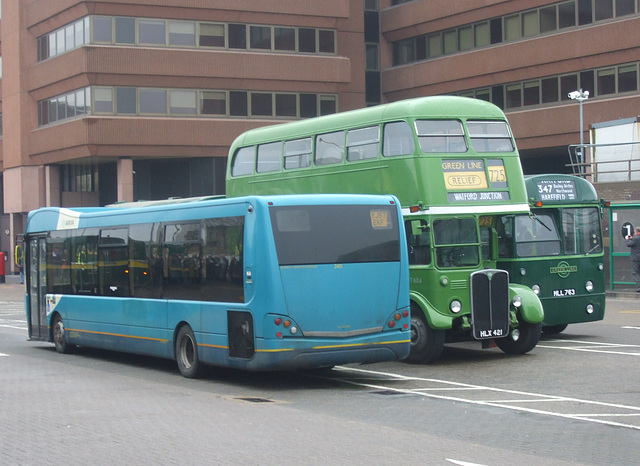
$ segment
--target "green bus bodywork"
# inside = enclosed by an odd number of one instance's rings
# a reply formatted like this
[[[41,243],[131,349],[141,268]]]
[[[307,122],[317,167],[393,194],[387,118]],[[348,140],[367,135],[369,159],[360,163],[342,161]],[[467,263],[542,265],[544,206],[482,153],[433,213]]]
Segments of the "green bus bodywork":
[[[604,252],[602,237],[602,204],[593,185],[583,178],[570,175],[548,174],[524,177],[532,208],[533,217],[515,216],[499,219],[499,256],[498,267],[509,271],[512,280],[532,288],[538,295],[543,304],[545,316],[543,326],[543,333],[559,333],[569,324],[602,320],[605,312],[605,289]]]
[[[391,193],[398,197],[402,205],[409,248],[412,314],[412,350],[409,361],[430,362],[440,357],[444,343],[471,339],[492,340],[505,352],[519,354],[529,352],[538,343],[543,315],[541,303],[531,289],[505,281],[497,269],[498,250],[495,217],[530,213],[519,156],[504,114],[498,107],[483,101],[459,97],[439,96],[413,99],[321,117],[251,130],[239,135],[230,148],[226,182],[227,197],[251,194],[326,193]],[[475,297],[472,293],[472,274],[478,272]],[[490,322],[481,330],[480,320]]]

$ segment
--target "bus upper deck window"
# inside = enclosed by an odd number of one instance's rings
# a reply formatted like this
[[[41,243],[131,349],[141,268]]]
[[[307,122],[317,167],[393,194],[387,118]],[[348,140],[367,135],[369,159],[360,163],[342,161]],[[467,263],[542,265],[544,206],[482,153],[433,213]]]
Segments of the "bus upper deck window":
[[[255,148],[252,146],[242,148],[237,151],[234,158],[232,168],[232,176],[240,176],[245,175],[252,174],[254,170],[255,156]]]
[[[323,134],[316,137],[316,157],[315,161],[316,165],[323,165],[339,163],[343,162],[344,152],[344,131],[338,131],[338,132]]]
[[[258,146],[257,159],[257,172],[260,173],[278,171],[282,168],[282,142],[276,142],[274,143],[263,144]]]
[[[502,121],[467,121],[467,126],[471,141],[472,147],[475,151],[480,153],[493,152],[514,152],[514,146],[509,128],[506,122]]]
[[[415,125],[421,150],[426,153],[465,153],[467,149],[462,123],[457,120],[416,120]]]
[[[404,155],[411,155],[415,149],[412,130],[408,123],[404,121],[387,123],[384,127],[383,144],[383,156],[388,157]]]

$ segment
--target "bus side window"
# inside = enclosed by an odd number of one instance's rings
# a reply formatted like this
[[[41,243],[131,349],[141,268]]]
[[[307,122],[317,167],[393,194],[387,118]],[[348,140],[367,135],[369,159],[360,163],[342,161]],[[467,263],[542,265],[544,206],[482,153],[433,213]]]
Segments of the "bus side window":
[[[233,163],[231,172],[233,177],[251,174],[253,174],[254,169],[255,155],[255,149],[252,145],[251,147],[244,147],[239,149],[235,154],[233,159]]]
[[[207,301],[244,302],[244,262],[243,251],[244,229],[244,216],[218,218],[205,220],[203,224],[202,287],[202,299]]]
[[[164,276],[163,297],[171,299],[200,299],[201,255],[201,230],[200,223],[192,222],[193,223],[165,224],[163,255]]]
[[[277,142],[273,143],[263,144],[258,146],[257,159],[257,172],[260,173],[278,171],[280,171],[282,166],[282,142]]]
[[[412,131],[408,123],[404,121],[387,123],[384,127],[383,146],[383,156],[388,157],[404,155],[409,155],[413,153],[415,149]]]
[[[99,273],[100,294],[106,296],[119,296],[124,297],[130,295],[129,272],[128,228],[115,228],[113,229],[104,229],[100,231],[99,245],[98,252],[99,265],[98,269]]]
[[[48,293],[64,294],[72,292],[71,283],[70,241],[67,231],[53,231],[47,239],[47,276],[46,280]]]
[[[427,223],[423,220],[409,220],[405,222],[405,226],[409,256],[409,265],[429,265],[431,262],[430,239]]]
[[[85,229],[83,230],[77,230],[75,235],[71,237],[72,284],[74,294],[97,294],[98,288],[98,262],[97,253],[98,235],[99,231],[96,229]]]
[[[338,132],[323,134],[316,137],[316,150],[315,161],[316,165],[324,165],[342,163],[344,156],[344,131],[338,131]]]
[[[354,130],[347,131],[347,160],[352,161],[377,158],[379,150],[379,134],[380,130],[379,126],[376,126]]]
[[[285,170],[300,168],[305,168],[311,166],[311,158],[312,150],[311,137],[297,140],[287,141],[284,144],[284,166]]]

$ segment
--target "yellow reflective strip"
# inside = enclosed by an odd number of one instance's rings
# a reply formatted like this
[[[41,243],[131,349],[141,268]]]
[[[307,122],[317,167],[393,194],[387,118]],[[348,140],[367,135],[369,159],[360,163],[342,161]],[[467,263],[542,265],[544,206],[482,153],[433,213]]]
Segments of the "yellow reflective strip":
[[[205,347],[215,348],[224,349],[229,349],[228,346],[216,345],[210,344],[206,344],[198,343],[198,346]]]
[[[364,343],[360,343],[340,345],[334,345],[320,346],[312,347],[312,349],[325,349],[340,348],[355,347],[373,345],[381,345],[392,344],[409,343],[411,340],[401,340],[399,341],[392,341],[378,342],[370,343],[372,342]]]
[[[284,348],[280,349],[256,349],[255,352],[262,352],[269,353],[278,352],[282,352],[295,351],[295,349],[291,348]]]
[[[72,329],[66,328],[65,331],[74,332],[93,334],[129,338],[145,340],[156,341],[164,343],[170,341],[166,339],[162,339],[147,337],[137,336],[118,334],[106,332],[91,331],[78,329]]]

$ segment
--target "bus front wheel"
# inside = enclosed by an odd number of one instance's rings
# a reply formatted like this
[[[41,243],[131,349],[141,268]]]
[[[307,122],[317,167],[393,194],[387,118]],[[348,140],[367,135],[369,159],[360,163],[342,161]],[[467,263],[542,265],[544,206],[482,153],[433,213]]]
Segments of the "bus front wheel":
[[[518,328],[511,331],[509,336],[495,340],[496,345],[505,353],[516,355],[524,354],[530,351],[536,346],[540,339],[542,331],[542,323],[537,323],[535,324],[522,321],[519,325]]]
[[[57,314],[53,321],[52,326],[52,339],[55,346],[56,351],[63,354],[70,352],[73,345],[71,345],[66,341],[65,330],[64,324],[62,318]]]
[[[444,348],[444,331],[432,329],[428,324],[423,312],[418,306],[412,304],[411,309],[411,346],[410,353],[406,360],[407,362],[414,363],[426,364],[436,361],[441,355]]]
[[[191,378],[196,378],[199,376],[201,368],[201,364],[199,360],[197,343],[193,331],[188,325],[185,325],[180,328],[177,335],[175,347],[176,359],[179,370],[184,377]]]

